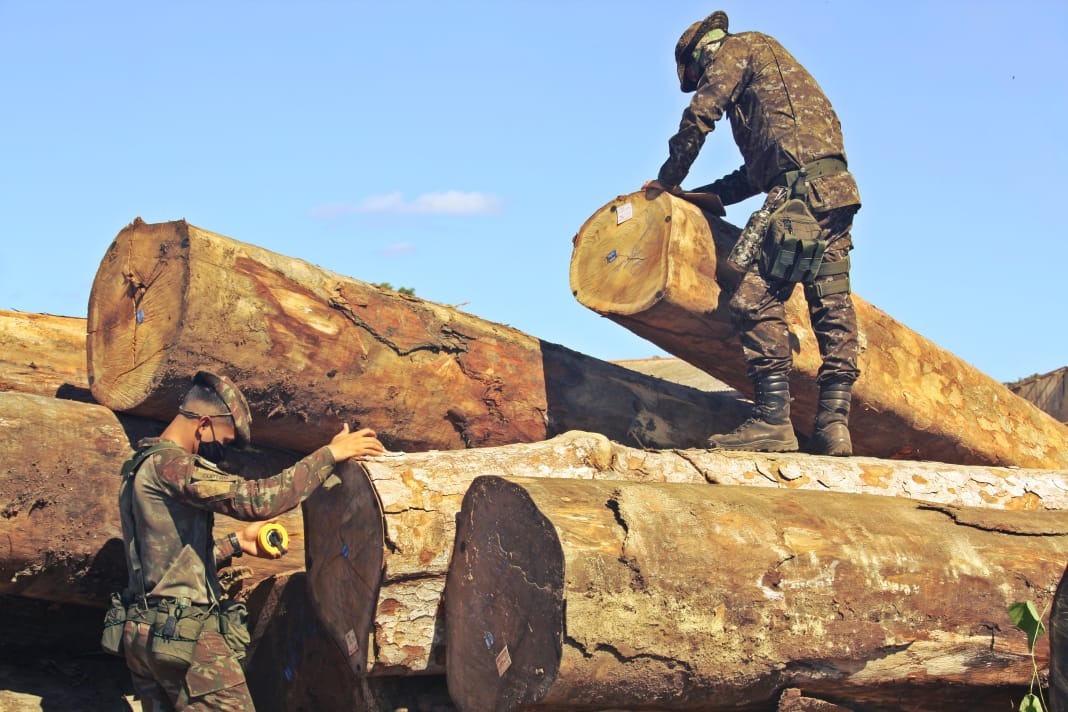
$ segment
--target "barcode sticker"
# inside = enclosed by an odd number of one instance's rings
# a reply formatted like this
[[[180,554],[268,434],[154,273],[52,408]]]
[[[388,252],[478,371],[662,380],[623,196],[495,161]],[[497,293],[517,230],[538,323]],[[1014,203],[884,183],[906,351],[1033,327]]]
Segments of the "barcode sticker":
[[[628,202],[618,207],[616,212],[617,214],[617,225],[621,224],[633,217],[633,208],[632,204]]]

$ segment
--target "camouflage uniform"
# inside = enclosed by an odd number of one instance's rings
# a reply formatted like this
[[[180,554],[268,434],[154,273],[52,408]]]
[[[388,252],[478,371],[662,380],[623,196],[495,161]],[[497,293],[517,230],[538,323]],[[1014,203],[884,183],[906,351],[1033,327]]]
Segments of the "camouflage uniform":
[[[658,182],[669,188],[680,185],[716,122],[727,112],[736,143],[744,159],[743,168],[696,190],[716,193],[725,205],[736,203],[780,185],[783,174],[825,158],[845,159],[840,123],[830,103],[811,75],[774,38],[755,31],[726,35],[715,51],[705,53],[701,61],[702,76],[677,132],[669,141],[670,156],[659,171]],[[742,341],[750,379],[789,375],[792,363],[783,303],[794,289],[794,283],[765,278],[757,261],[750,267],[730,301],[730,308]],[[818,377],[821,385],[831,383],[851,384],[859,374],[856,318],[849,292],[820,297],[806,291],[813,328],[824,360]],[[861,199],[854,179],[847,169],[808,179],[806,201],[822,228],[821,237],[828,242],[823,261],[830,263],[845,260],[852,247],[850,230]]]
[[[160,599],[187,598],[195,605],[208,606],[219,601],[222,593],[216,570],[237,553],[228,538],[211,539],[215,511],[246,522],[268,519],[296,507],[333,472],[335,462],[328,447],[320,448],[281,473],[265,479],[249,480],[222,472],[211,463],[176,446],[151,453],[133,476],[124,480],[120,501],[127,497],[132,506],[122,511],[122,525],[129,572],[127,598],[134,601],[142,595],[142,582],[131,563],[135,556],[140,560],[144,589],[149,605]],[[253,710],[253,706],[238,658],[232,652],[216,626],[207,625],[198,640],[193,661],[188,671],[156,664],[148,653],[149,625],[129,618],[124,627],[123,645],[136,690],[145,710],[218,709]],[[141,449],[161,442],[153,437],[138,444]]]

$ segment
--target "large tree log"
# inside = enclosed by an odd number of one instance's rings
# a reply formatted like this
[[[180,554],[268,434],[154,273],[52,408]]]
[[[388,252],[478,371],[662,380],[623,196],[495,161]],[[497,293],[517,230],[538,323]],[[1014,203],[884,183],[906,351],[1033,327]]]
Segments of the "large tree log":
[[[0,391],[13,391],[88,401],[93,399],[89,391],[86,369],[86,319],[80,318],[0,310]]]
[[[119,470],[140,438],[160,434],[161,423],[137,417],[117,415],[103,406],[22,393],[0,392],[0,451],[6,453],[0,465],[0,571],[0,593],[103,607],[111,591],[125,587],[126,579],[118,504]],[[239,559],[247,585],[303,562],[302,515],[298,507],[279,519],[291,533],[290,554],[278,560]],[[235,459],[248,477],[276,472],[294,461],[292,455],[276,452],[254,452]],[[247,525],[220,516],[216,523],[217,536]]]
[[[834,703],[896,706],[919,710],[1003,710],[1026,689],[1032,670],[1026,636],[1012,629],[1006,609],[1013,602],[1031,599],[1041,611],[1051,599],[1068,559],[1068,513],[1024,513],[926,504],[890,497],[746,488],[485,476],[474,481],[464,499],[446,591],[447,675],[451,695],[462,710],[499,712],[518,708],[727,710],[768,706],[789,686]]]
[[[443,671],[445,646],[442,595],[455,534],[455,521],[464,494],[475,477],[489,472],[522,477],[557,477],[655,482],[732,484],[785,489],[850,492],[906,497],[951,505],[1014,509],[1068,509],[1068,472],[949,465],[938,463],[695,450],[679,451],[643,451],[614,443],[600,435],[573,431],[544,442],[457,451],[418,453],[373,459],[338,469],[345,486],[320,491],[305,502],[310,588],[322,601],[317,610],[341,648],[351,650],[352,671],[357,674],[390,675],[437,673]],[[377,598],[361,598],[377,588]]]
[[[367,678],[350,675],[346,657],[325,633],[308,596],[306,573],[295,571],[274,576],[257,583],[247,596],[252,640],[245,668],[250,690],[258,712],[301,710],[313,711],[386,712],[407,709],[429,712],[454,712],[455,708],[449,699],[443,675],[422,677],[417,680],[409,678]]]
[[[579,302],[744,392],[751,393],[739,342],[731,325],[727,302],[738,277],[724,260],[739,232],[735,226],[703,213],[694,205],[665,194],[649,202],[640,192],[616,198],[591,216],[576,235],[570,275],[571,287]],[[855,387],[851,429],[856,454],[888,458],[913,458],[967,464],[1013,465],[1034,468],[1068,468],[1068,427],[968,364],[854,295],[861,340],[860,378]],[[816,376],[821,362],[801,288],[796,289],[786,308],[795,367],[791,379],[795,428],[805,436],[811,433],[817,398]],[[634,216],[622,221],[628,210]]]
[[[156,418],[166,417],[197,367],[228,373],[241,385],[254,414],[253,438],[262,443],[307,452],[337,432],[343,422],[373,427],[393,450],[449,449],[540,440],[571,428],[597,431],[619,440],[654,446],[692,446],[716,428],[738,425],[746,410],[732,396],[701,392],[650,378],[461,312],[344,277],[321,268],[179,222],[147,224],[137,219],[119,234],[102,260],[91,291],[88,321],[89,376],[94,397],[111,408]]]

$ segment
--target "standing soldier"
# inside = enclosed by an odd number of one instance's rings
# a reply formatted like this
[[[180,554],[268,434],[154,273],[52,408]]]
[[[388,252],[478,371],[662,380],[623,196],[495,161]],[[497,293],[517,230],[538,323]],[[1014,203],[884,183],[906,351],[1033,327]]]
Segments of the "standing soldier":
[[[174,418],[158,438],[145,439],[124,467],[119,499],[129,579],[125,595],[114,604],[105,623],[104,646],[118,653],[114,632],[109,640],[109,623],[122,632],[121,646],[144,710],[254,709],[240,662],[249,639],[242,606],[223,601],[216,569],[243,553],[274,559],[257,544],[260,522],[215,541],[212,537],[214,512],[247,521],[268,520],[300,504],[332,473],[336,464],[353,457],[382,454],[383,446],[369,428],[350,433],[347,425],[327,444],[275,476],[252,481],[220,471],[214,463],[222,461],[227,445],[244,446],[250,439],[250,412],[242,393],[228,378],[200,371]]]
[[[665,190],[675,194],[715,123],[726,113],[745,164],[740,169],[696,191],[716,194],[725,206],[767,192],[764,216],[796,197],[805,205],[823,257],[809,252],[818,266],[803,276],[804,291],[823,362],[818,375],[819,397],[812,448],[818,454],[851,455],[852,447],[847,425],[852,385],[859,376],[857,326],[849,285],[852,218],[860,207],[859,191],[846,163],[840,124],[832,106],[812,76],[774,38],[758,32],[728,33],[728,17],[719,10],[686,30],[676,46],[675,55],[682,92],[696,92],[683,115],[678,132],[669,140],[669,156],[656,179],[643,185],[650,200]],[[799,275],[771,269],[779,255],[766,253],[749,265],[729,304],[756,396],[752,416],[732,433],[711,436],[709,447],[738,450],[793,451],[799,449],[789,416],[789,378],[792,362],[784,305],[793,290]]]

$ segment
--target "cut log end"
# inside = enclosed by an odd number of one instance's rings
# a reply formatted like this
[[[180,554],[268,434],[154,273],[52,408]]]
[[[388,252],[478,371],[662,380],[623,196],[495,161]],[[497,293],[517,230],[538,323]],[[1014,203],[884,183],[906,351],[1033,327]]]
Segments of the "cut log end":
[[[188,225],[183,221],[153,224],[136,221],[120,232],[104,256],[93,284],[89,303],[87,349],[92,394],[99,402],[115,410],[124,411],[143,403],[160,381],[167,345],[173,341],[184,317],[183,308],[188,272],[184,269],[168,269],[166,264],[188,250]]]
[[[570,270],[570,283],[573,294],[584,305],[602,314],[631,314],[645,311],[659,300],[665,288],[666,276],[663,266],[670,231],[668,227],[673,217],[673,205],[666,193],[653,200],[647,200],[642,192],[617,197],[603,207],[587,220],[577,235]]]
[[[370,651],[370,637],[382,575],[385,541],[382,506],[364,468],[351,460],[335,469],[340,482],[328,481],[305,502],[305,512],[314,511],[316,516],[305,516],[305,546],[310,593],[314,607],[327,632],[344,654],[353,674],[361,676],[366,673]]]
[[[563,551],[555,530],[523,489],[498,477],[482,477],[475,479],[465,497],[459,517],[454,562],[446,579],[446,618],[450,623],[447,659],[449,693],[463,710],[508,710],[540,700],[549,691],[559,669],[562,651],[563,591]]]

